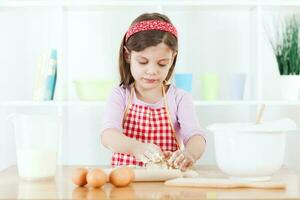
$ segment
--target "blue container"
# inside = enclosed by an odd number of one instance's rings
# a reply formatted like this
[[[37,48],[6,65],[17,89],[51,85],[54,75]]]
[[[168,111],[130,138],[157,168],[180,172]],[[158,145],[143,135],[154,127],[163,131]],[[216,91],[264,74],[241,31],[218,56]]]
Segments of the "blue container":
[[[186,91],[191,93],[192,91],[192,73],[176,73],[175,76],[175,83],[176,87],[180,88]]]

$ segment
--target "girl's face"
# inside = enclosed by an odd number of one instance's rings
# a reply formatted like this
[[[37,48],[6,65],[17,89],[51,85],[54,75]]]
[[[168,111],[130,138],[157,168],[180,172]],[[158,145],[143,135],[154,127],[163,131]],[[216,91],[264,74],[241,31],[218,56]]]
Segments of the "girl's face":
[[[130,62],[130,67],[132,75],[135,80],[136,85],[144,89],[152,89],[157,87],[161,85],[161,84],[165,79],[173,63],[176,54],[166,45],[163,43],[161,43],[156,46],[152,46],[147,48],[140,52],[132,51],[129,58]]]

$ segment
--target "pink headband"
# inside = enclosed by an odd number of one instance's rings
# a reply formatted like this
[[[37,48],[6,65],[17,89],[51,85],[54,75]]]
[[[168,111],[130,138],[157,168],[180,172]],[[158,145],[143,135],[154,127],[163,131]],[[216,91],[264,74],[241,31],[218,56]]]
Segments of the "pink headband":
[[[134,34],[141,31],[154,30],[159,30],[172,33],[177,39],[177,31],[175,27],[171,24],[167,22],[159,20],[149,20],[145,21],[142,21],[137,23],[130,27],[126,34],[125,42],[126,41]]]

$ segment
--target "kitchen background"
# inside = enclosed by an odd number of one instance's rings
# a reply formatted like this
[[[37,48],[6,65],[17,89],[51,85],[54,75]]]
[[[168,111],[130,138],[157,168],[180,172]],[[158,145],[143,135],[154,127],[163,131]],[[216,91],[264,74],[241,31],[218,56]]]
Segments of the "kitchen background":
[[[16,164],[16,151],[13,125],[7,118],[11,113],[42,114],[48,113],[59,116],[61,121],[58,163],[64,165],[92,165],[109,164],[111,153],[100,144],[99,132],[105,101],[87,101],[79,100],[73,80],[105,80],[118,78],[118,51],[121,39],[134,18],[144,12],[161,12],[168,15],[179,31],[179,53],[175,73],[186,72],[193,74],[192,91],[200,124],[204,128],[215,122],[254,122],[257,110],[262,101],[267,105],[262,119],[268,121],[288,117],[293,119],[300,128],[300,99],[292,101],[285,100],[281,93],[281,86],[276,60],[267,33],[274,31],[272,27],[285,14],[299,11],[300,0],[274,0],[270,1],[248,0],[160,0],[151,1],[145,0],[109,0],[66,1],[31,0],[1,0],[0,5],[0,72],[2,76],[0,80],[0,170],[12,165]],[[57,49],[57,81],[54,101],[33,101],[33,97],[40,56],[51,49]],[[217,99],[210,101],[204,100],[201,94],[200,76],[205,73],[219,74],[220,82],[220,89]],[[300,171],[300,136],[298,132],[288,134],[287,139],[285,164],[292,168]],[[239,100],[231,99],[229,81],[231,74],[245,73],[247,78],[243,98]],[[207,148],[203,157],[197,164],[215,164],[213,135],[207,131]]]

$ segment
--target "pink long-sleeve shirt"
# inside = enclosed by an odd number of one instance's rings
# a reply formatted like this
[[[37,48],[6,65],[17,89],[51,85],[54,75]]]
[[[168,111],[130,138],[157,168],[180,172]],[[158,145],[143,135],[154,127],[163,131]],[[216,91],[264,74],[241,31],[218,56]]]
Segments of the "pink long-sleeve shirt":
[[[193,103],[192,95],[184,90],[177,88],[173,85],[170,86],[166,93],[167,101],[172,122],[174,126],[176,133],[182,140],[185,145],[190,137],[196,135],[202,135],[205,139],[204,132],[199,125]],[[110,95],[107,100],[103,117],[102,132],[106,129],[111,128],[115,128],[122,132],[123,132],[122,123],[126,106],[128,103],[128,98],[130,94],[130,87],[126,88],[122,86],[117,86],[119,87],[114,87]],[[153,108],[159,108],[164,106],[163,98],[158,102],[153,104],[144,102],[138,99],[134,93],[132,100],[132,104],[136,104],[140,105],[149,106]]]

